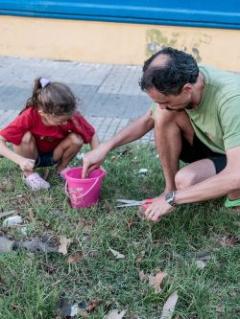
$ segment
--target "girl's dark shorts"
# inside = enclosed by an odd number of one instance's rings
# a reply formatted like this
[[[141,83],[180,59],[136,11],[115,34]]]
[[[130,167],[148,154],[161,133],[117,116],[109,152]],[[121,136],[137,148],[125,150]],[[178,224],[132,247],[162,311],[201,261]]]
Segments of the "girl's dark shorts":
[[[55,165],[58,162],[53,159],[53,153],[51,152],[47,153],[40,153],[35,163],[35,167],[46,167]]]
[[[192,146],[186,139],[182,137],[182,150],[180,155],[180,159],[184,162],[187,163],[191,163],[199,160],[206,159],[210,159],[214,164],[217,174],[225,168],[227,162],[226,155],[214,152],[211,150],[204,144],[200,141],[196,135],[194,135],[193,142]]]

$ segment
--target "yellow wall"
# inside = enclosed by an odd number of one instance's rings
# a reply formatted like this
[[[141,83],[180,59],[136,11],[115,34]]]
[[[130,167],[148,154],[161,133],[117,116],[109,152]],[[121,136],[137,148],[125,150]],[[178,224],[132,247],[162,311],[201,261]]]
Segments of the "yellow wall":
[[[0,28],[1,32],[0,45],[0,55],[70,60],[78,60],[84,62],[103,63],[126,64],[141,64],[149,56],[163,46],[172,46],[182,50],[192,53],[199,62],[214,65],[224,69],[240,71],[240,30],[233,30],[194,28],[167,26],[96,22],[88,21],[66,20],[0,16]]]

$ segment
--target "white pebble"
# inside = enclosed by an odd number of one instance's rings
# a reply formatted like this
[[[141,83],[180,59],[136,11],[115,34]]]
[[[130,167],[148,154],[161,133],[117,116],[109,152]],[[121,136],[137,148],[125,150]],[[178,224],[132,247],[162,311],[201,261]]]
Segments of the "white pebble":
[[[13,226],[17,225],[22,224],[23,220],[21,216],[17,215],[13,216],[11,216],[7,218],[3,221],[3,226],[6,227]]]

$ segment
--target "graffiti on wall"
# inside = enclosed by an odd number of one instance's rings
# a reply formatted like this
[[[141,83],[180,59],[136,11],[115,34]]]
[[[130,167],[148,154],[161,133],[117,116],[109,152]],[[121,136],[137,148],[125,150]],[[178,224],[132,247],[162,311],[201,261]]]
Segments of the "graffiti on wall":
[[[178,32],[174,32],[169,36],[165,35],[162,31],[155,29],[147,30],[146,35],[146,56],[149,57],[153,54],[165,47],[173,47],[184,51],[189,53],[193,55],[198,62],[202,62],[201,51],[201,46],[210,44],[212,40],[211,36],[205,33],[201,33],[196,37],[189,39],[182,36],[182,33]]]

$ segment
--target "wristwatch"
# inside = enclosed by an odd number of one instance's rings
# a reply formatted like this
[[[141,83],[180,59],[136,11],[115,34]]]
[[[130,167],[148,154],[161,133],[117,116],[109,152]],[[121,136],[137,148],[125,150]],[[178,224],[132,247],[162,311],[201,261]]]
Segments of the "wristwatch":
[[[176,205],[175,198],[175,193],[174,191],[170,191],[172,192],[168,192],[165,196],[165,199],[167,203],[173,207],[177,206]]]

